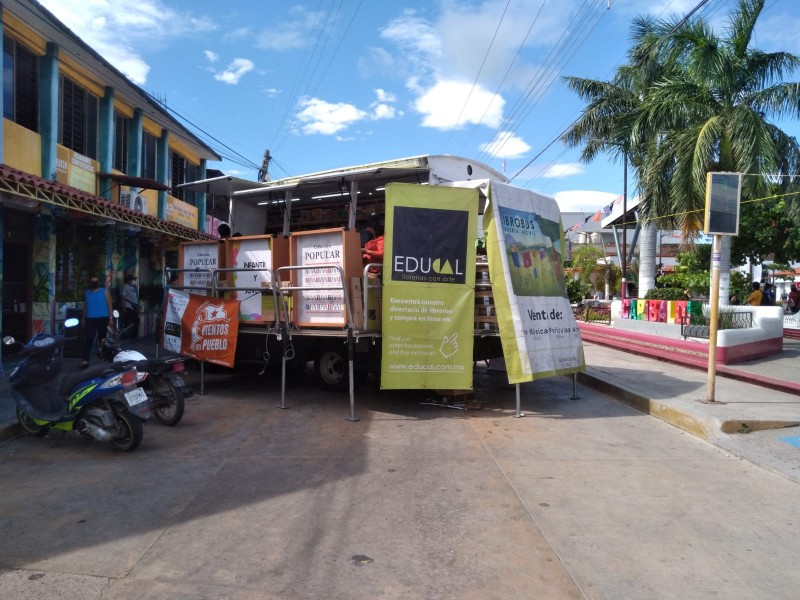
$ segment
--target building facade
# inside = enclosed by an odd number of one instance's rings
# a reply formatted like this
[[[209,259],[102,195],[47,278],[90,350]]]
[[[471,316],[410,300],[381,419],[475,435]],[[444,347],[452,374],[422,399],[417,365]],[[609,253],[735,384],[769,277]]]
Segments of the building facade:
[[[99,275],[115,298],[127,273],[138,277],[145,315],[140,333],[153,331],[147,309],[159,304],[165,257],[179,241],[209,239],[205,194],[179,188],[179,184],[206,178],[207,161],[220,161],[218,154],[171,116],[167,109],[124,76],[34,0],[2,2],[4,76],[2,97],[3,125],[0,131],[0,230],[4,234],[1,252],[2,334],[24,339],[36,332],[54,330],[70,309],[79,310],[89,275]]]

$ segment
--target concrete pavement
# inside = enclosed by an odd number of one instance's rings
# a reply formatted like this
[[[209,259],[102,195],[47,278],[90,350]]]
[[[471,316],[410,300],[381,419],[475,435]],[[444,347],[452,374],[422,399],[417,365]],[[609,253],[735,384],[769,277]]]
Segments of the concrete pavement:
[[[797,484],[582,385],[574,401],[570,379],[556,378],[522,385],[523,419],[514,419],[515,391],[481,371],[476,376],[476,396],[485,404],[483,410],[453,410],[428,404],[429,393],[376,391],[373,381],[359,391],[356,423],[344,420],[349,411],[347,395],[322,394],[301,374],[294,374],[287,387],[288,410],[277,410],[280,386],[277,369],[260,376],[208,376],[205,395],[190,398],[183,422],[174,429],[148,423],[143,444],[135,453],[117,453],[104,444],[90,444],[73,435],[37,439],[23,436],[0,444],[0,528],[0,587],[10,598],[111,599],[434,598],[472,599],[589,598],[795,598],[800,574],[794,567],[800,544],[792,523],[800,507]],[[188,375],[196,390],[197,372]]]

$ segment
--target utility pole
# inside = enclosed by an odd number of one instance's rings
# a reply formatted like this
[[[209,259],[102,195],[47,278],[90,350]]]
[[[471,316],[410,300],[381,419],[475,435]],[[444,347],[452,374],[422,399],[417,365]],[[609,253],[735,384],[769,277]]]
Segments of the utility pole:
[[[258,172],[258,182],[265,182],[270,181],[271,178],[269,174],[269,164],[271,160],[271,157],[269,149],[266,149],[263,156],[262,163],[261,167]]]

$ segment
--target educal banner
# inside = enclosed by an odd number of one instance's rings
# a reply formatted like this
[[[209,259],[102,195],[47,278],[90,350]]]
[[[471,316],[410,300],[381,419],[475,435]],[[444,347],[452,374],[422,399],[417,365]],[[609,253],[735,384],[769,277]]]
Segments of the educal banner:
[[[164,312],[163,348],[201,360],[229,367],[234,366],[238,328],[239,303],[234,300],[207,297],[170,289],[167,294]]]
[[[383,326],[381,389],[472,389],[475,262],[475,239],[477,228],[478,193],[476,189],[425,186],[391,183],[386,186],[386,210],[382,313]]]
[[[585,370],[585,363],[580,333],[567,296],[562,265],[563,240],[560,213],[555,200],[531,191],[492,181],[489,187],[489,203],[483,218],[483,227],[487,234],[487,252],[492,289],[509,382],[516,383]]]

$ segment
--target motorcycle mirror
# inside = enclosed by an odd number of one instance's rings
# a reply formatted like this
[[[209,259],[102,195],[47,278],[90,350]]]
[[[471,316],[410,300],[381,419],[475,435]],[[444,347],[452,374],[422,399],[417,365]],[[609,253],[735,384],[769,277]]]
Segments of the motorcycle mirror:
[[[12,336],[6,336],[2,338],[2,343],[9,346],[15,343],[15,338]]]
[[[119,318],[120,314],[118,310],[116,309],[114,309],[112,313],[114,318]]]
[[[67,319],[64,323],[64,328],[70,328],[75,327],[80,323],[79,319],[75,318],[69,318],[71,319]]]

